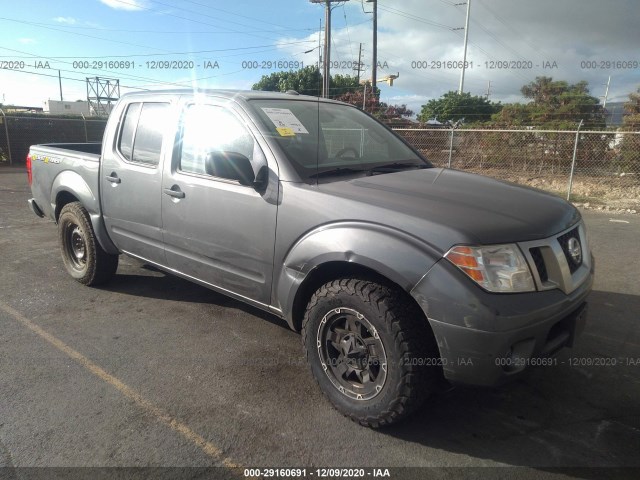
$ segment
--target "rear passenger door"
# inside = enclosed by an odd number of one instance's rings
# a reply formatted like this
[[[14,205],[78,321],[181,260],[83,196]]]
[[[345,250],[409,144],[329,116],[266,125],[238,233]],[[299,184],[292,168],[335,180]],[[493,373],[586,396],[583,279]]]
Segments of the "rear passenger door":
[[[166,150],[171,151],[172,136],[165,133],[176,125],[171,125],[169,102],[140,102],[131,102],[125,107],[118,125],[118,131],[110,149],[105,145],[100,173],[102,210],[105,223],[111,238],[120,250],[159,264],[165,264],[162,228],[161,203],[162,159]]]

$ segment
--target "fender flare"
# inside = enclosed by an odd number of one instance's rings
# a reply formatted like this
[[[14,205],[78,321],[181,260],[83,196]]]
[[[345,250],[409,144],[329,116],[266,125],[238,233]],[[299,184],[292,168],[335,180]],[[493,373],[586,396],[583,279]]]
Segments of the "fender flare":
[[[101,246],[107,253],[114,254],[120,253],[109,237],[105,226],[102,217],[99,200],[84,179],[77,173],[70,170],[66,170],[59,173],[53,181],[51,192],[51,204],[55,217],[56,223],[59,214],[58,201],[61,195],[65,194],[70,195],[76,198],[88,212],[96,238]]]
[[[292,246],[285,256],[280,270],[277,274],[275,286],[276,303],[290,327],[295,329],[294,306],[300,288],[316,269],[330,262],[346,262],[372,270],[409,292],[441,257],[442,253],[431,244],[407,233],[379,224],[365,222],[347,221],[324,225],[306,233]]]

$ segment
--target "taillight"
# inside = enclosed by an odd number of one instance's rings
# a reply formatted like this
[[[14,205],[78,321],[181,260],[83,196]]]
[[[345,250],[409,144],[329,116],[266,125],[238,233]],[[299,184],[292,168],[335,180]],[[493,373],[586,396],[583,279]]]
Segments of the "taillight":
[[[29,186],[33,185],[32,184],[32,163],[31,156],[29,153],[26,160],[26,166]]]

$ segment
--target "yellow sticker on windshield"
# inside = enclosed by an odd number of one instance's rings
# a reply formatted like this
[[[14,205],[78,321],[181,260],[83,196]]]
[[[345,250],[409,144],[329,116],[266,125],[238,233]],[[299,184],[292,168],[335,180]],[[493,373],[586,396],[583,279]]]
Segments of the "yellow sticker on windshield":
[[[286,127],[278,127],[276,129],[280,136],[294,136],[296,135],[292,128]]]

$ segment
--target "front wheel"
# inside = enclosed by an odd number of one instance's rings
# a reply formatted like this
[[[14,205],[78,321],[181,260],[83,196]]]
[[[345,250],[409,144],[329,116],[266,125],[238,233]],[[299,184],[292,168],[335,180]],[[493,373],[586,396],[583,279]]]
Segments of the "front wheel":
[[[98,285],[109,281],[117,270],[118,260],[118,255],[109,254],[103,250],[96,238],[87,210],[78,202],[72,202],[62,208],[58,221],[58,232],[63,262],[68,273],[79,282],[86,285]]]
[[[418,408],[436,384],[439,373],[436,369],[438,354],[437,345],[421,311],[404,293],[388,286],[364,279],[340,279],[323,285],[311,298],[304,318],[302,335],[307,359],[316,381],[337,410],[362,425],[376,427],[392,424]]]

